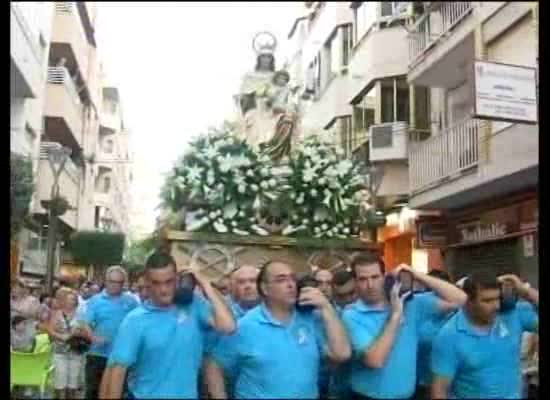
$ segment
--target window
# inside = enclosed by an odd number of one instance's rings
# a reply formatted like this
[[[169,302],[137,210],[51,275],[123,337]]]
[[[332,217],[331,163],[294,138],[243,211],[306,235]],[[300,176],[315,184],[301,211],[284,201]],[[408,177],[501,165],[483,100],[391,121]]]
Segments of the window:
[[[397,16],[406,13],[408,8],[409,4],[408,2],[380,2],[381,8],[381,17],[386,17]]]
[[[381,82],[381,122],[386,123],[398,121],[403,122],[409,122],[410,115],[409,92],[408,84],[405,77],[398,77],[400,78],[383,79]]]
[[[335,76],[346,73],[347,71],[344,67],[348,66],[350,61],[353,42],[352,28],[351,24],[346,24],[338,27],[325,45],[324,52],[323,54],[326,58],[326,64],[330,70],[330,74],[326,77],[327,81],[323,83],[325,87],[330,81],[331,78]]]
[[[353,33],[351,24],[348,24],[341,27],[342,37],[342,66],[348,66],[351,58],[351,51],[353,48]]]
[[[393,80],[388,80],[390,81],[382,82],[381,95],[381,123],[394,122],[394,99]]]
[[[374,122],[376,103],[376,99],[375,86],[373,85],[372,87],[368,88],[361,98],[353,103],[353,148],[356,148],[365,142],[368,138],[369,128]]]
[[[111,177],[107,176],[108,177],[104,177],[103,184],[103,193],[109,193],[111,185]]]
[[[357,147],[364,143],[367,139],[370,126],[374,124],[374,118],[375,112],[374,108],[367,108],[366,105],[357,105],[353,107],[353,148]]]
[[[112,139],[108,139],[103,142],[103,148],[104,152],[109,154],[113,153],[114,148],[114,144]]]
[[[327,83],[332,77],[337,76],[340,72],[342,64],[341,63],[342,57],[341,52],[342,50],[339,39],[341,39],[340,32],[338,28],[327,42],[325,49],[325,53],[327,58],[327,64],[330,68],[330,72]]]
[[[397,121],[409,122],[410,109],[409,104],[409,91],[408,87],[403,88],[398,86],[397,91],[397,97],[396,101],[397,105]]]
[[[380,2],[381,8],[381,16],[383,17],[392,16],[393,14],[393,8],[394,2],[387,2],[383,1],[385,2]]]
[[[307,77],[306,92],[315,95],[320,95],[321,79],[321,73],[320,56],[319,52],[308,68]]]
[[[368,32],[372,25],[376,22],[377,16],[377,10],[378,2],[361,2],[354,10],[355,41],[355,45],[359,42],[364,35]]]
[[[415,87],[414,95],[415,99],[415,129],[430,129],[430,96],[429,98],[430,93],[429,88],[423,87]]]

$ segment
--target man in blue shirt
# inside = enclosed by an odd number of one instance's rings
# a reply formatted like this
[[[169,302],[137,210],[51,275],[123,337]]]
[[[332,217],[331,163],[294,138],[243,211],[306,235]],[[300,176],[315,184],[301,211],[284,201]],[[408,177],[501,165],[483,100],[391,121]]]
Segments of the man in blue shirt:
[[[399,297],[400,283],[394,284],[389,300],[384,289],[384,265],[376,256],[369,254],[357,256],[352,262],[351,266],[356,282],[359,300],[344,311],[343,320],[351,340],[353,352],[353,362],[351,376],[351,386],[354,398],[360,399],[369,398],[409,398],[414,395],[416,383],[416,363],[420,323],[422,319],[446,310],[449,303],[464,304],[467,295],[458,288],[448,283],[413,270],[408,266],[402,265],[395,271],[396,275],[401,271],[408,271],[419,282],[436,293],[438,297],[415,295],[409,302]]]
[[[258,291],[263,300],[261,304],[250,311],[238,321],[238,329],[227,345],[225,352],[213,354],[214,359],[225,368],[236,371],[236,380],[234,398],[317,398],[319,394],[317,385],[320,361],[325,354],[335,362],[344,362],[350,355],[350,348],[344,329],[328,299],[317,288],[303,288],[298,297],[295,273],[287,263],[279,261],[270,261],[261,268],[257,281]],[[301,311],[296,308],[297,299],[300,305],[316,306],[319,311],[319,318],[312,311]]]
[[[469,277],[462,285],[469,298],[466,305],[445,324],[434,341],[432,351],[432,371],[434,375],[432,386],[432,398],[501,398],[521,398],[521,382],[520,349],[522,333],[526,331],[534,332],[538,330],[538,316],[531,304],[538,306],[538,291],[523,284],[516,275],[505,275],[497,278],[489,271],[479,271]],[[505,310],[498,310],[501,306],[501,285],[511,285],[519,295],[528,301],[521,301]]]
[[[196,295],[189,305],[174,304],[177,282],[176,263],[170,255],[161,252],[152,254],[146,262],[146,278],[149,284],[150,299],[127,316],[121,325],[108,362],[108,367],[103,379],[101,394],[103,398],[120,399],[126,374],[128,379],[128,390],[130,398],[197,398],[198,376],[202,359],[204,332],[210,326],[220,332],[231,333],[235,328],[235,323],[230,311],[221,296],[202,275],[194,271],[190,271],[209,302]]]
[[[86,378],[86,398],[97,398],[100,383],[111,349],[112,345],[121,323],[128,313],[138,305],[134,297],[122,292],[127,276],[126,271],[119,266],[112,266],[105,272],[105,290],[90,298],[87,302],[83,314],[77,317],[83,321],[83,326],[81,327],[92,344],[86,358],[85,374]]]
[[[330,302],[338,313],[338,309],[333,301],[332,290],[333,275],[331,271],[319,268],[320,269],[315,270],[312,275],[317,284],[317,287]],[[327,360],[323,359],[321,363],[319,377],[319,387],[320,397],[324,398],[328,396],[329,392],[330,381],[332,380],[330,364]]]
[[[452,304],[447,313],[439,313],[431,318],[424,318],[421,324],[420,329],[417,364],[417,390],[415,396],[416,399],[430,399],[431,370],[430,363],[432,343],[439,331],[458,308],[458,304],[452,307]],[[451,281],[449,274],[442,270],[433,269],[427,275],[449,282]],[[429,296],[436,296],[436,294],[430,291],[426,291],[425,294]]]
[[[243,265],[233,270],[230,275],[230,281],[229,285],[230,293],[227,297],[229,305],[236,320],[240,319],[251,309],[258,305],[259,299],[256,284],[257,277],[259,272],[258,268],[247,265]],[[214,352],[223,352],[229,337],[212,334],[209,334],[205,351],[207,355],[204,365],[204,377],[208,392],[212,398],[217,398],[227,391],[232,394],[232,390],[234,385],[234,376],[233,371],[227,370],[223,371],[221,366],[209,355]],[[225,388],[219,384],[224,382],[225,375]]]
[[[341,317],[345,308],[353,303],[357,300],[357,294],[354,281],[353,276],[348,270],[343,269],[335,272],[332,283],[332,290],[334,305],[339,316]],[[341,399],[346,399],[351,397],[351,390],[350,383],[352,362],[349,360],[345,362],[337,365],[331,365],[331,373],[329,385],[329,396]]]

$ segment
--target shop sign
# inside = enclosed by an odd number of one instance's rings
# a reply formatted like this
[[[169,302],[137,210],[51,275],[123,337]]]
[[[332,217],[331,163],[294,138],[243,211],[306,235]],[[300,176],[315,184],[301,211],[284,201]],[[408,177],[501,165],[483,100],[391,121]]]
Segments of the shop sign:
[[[439,218],[434,219],[420,219],[416,221],[417,233],[417,244],[418,248],[437,248],[446,246],[448,234],[448,224]]]
[[[450,240],[451,244],[471,243],[497,239],[512,234],[520,234],[523,232],[527,233],[537,228],[538,224],[538,204],[536,199],[533,199],[515,204],[510,206],[489,210],[467,219],[457,220],[452,225],[451,236]]]
[[[486,240],[495,238],[506,235],[507,231],[507,228],[505,224],[498,222],[493,223],[485,225],[479,222],[473,224],[468,226],[464,226],[459,229],[460,233],[460,242],[474,242]]]

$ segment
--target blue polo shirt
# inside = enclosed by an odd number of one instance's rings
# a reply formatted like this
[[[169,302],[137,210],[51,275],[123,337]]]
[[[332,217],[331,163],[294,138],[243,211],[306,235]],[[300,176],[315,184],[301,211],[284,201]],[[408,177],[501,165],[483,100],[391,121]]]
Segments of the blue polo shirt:
[[[203,335],[211,315],[210,305],[196,295],[194,301],[186,306],[172,306],[168,308],[160,308],[147,301],[128,315],[122,323],[107,365],[119,364],[128,368],[128,389],[135,398],[198,398],[198,375],[202,360],[203,346]]]
[[[206,341],[205,353],[209,355],[215,353],[222,354],[219,358],[221,360],[225,359],[223,355],[227,347],[231,337],[226,335],[221,335],[211,329],[207,332]],[[219,365],[223,369],[225,381],[226,390],[230,398],[233,397],[233,393],[235,380],[235,375],[236,371],[231,369],[226,365]],[[226,300],[236,321],[243,317],[249,311],[243,308],[229,296],[227,296]]]
[[[414,394],[416,385],[416,369],[420,322],[427,316],[435,315],[438,311],[437,302],[437,297],[417,294],[414,298],[405,303],[402,320],[391,349],[382,368],[369,368],[362,361],[365,352],[376,340],[382,333],[391,311],[390,305],[386,304],[383,308],[373,308],[360,299],[344,311],[343,321],[351,341],[353,354],[351,376],[351,387],[353,391],[368,397],[381,398],[409,398]]]
[[[423,322],[421,322],[419,334],[419,340],[417,366],[418,384],[425,386],[429,386],[431,383],[431,368],[430,364],[431,360],[431,354],[432,342],[443,326],[456,311],[454,309],[452,312],[437,314],[431,317],[423,318]],[[424,292],[429,296],[437,297],[435,293],[431,292]]]
[[[126,293],[116,296],[111,296],[104,290],[91,298],[87,301],[85,311],[82,320],[92,328],[94,336],[105,338],[105,343],[92,343],[88,354],[105,357],[109,357],[111,349],[121,323],[128,313],[138,306],[138,304],[134,297]]]
[[[222,339],[226,335],[221,335],[213,329],[209,329],[205,335],[205,352],[208,353],[212,352],[217,345],[217,342]],[[237,321],[246,314],[247,310],[243,308],[230,296],[226,296],[225,299],[236,322]]]
[[[289,322],[285,325],[274,319],[266,306],[262,304],[250,310],[239,322],[237,332],[228,339],[223,352],[215,352],[211,355],[217,363],[227,369],[235,371],[236,380],[234,398],[318,398],[317,383],[321,358],[324,353],[325,343],[324,329],[319,319],[311,313],[304,313],[295,310]]]
[[[524,331],[534,332],[538,325],[538,317],[532,306],[525,302],[519,302],[514,310],[503,313],[499,313],[492,327],[485,332],[478,330],[470,323],[462,309],[448,321],[437,336],[433,343],[431,364],[434,375],[445,377],[451,382],[450,389],[450,395],[455,398],[521,398],[521,377],[520,358],[521,338]]]
[[[351,386],[350,388],[351,370],[352,364],[351,359],[347,361],[334,366],[331,369],[331,373],[329,385],[329,395],[344,399],[351,397]],[[335,309],[339,317],[342,318],[343,311],[349,306],[342,307],[336,304],[334,304]]]

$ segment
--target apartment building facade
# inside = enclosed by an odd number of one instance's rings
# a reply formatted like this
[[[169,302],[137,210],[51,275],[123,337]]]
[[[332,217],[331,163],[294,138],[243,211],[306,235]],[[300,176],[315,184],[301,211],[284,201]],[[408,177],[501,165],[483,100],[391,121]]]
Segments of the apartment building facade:
[[[430,138],[413,146],[410,150],[409,162],[411,206],[417,209],[437,209],[443,212],[444,218],[426,222],[426,231],[447,230],[445,264],[458,277],[475,269],[488,268],[519,274],[532,284],[538,285],[538,118],[509,117],[501,121],[502,115],[479,116],[479,106],[482,100],[479,90],[489,73],[498,74],[498,83],[491,90],[506,90],[513,96],[516,89],[533,94],[523,98],[522,103],[535,98],[530,107],[536,111],[536,96],[538,92],[538,2],[427,2],[422,14],[410,28],[410,57],[407,77],[410,84],[431,88],[430,106],[432,126]]]
[[[40,137],[43,130],[43,109],[45,96],[45,88],[47,77],[48,57],[51,32],[51,22],[54,8],[52,3],[46,2],[10,2],[10,152],[28,157],[32,161],[34,177],[39,167],[39,161]],[[41,228],[38,224],[32,224],[29,219],[18,238],[12,238],[12,247],[9,252],[12,256],[11,269],[12,277],[16,274],[20,264],[20,248],[31,234]],[[32,199],[31,208],[37,200]]]
[[[412,2],[309,2],[306,7],[306,13],[295,20],[288,39],[294,42],[287,63],[290,72],[300,77],[296,80],[305,86],[305,97],[309,99],[304,107],[303,124],[305,130],[332,129],[338,143],[349,157],[359,158],[379,171],[378,191],[373,202],[377,209],[382,210],[388,215],[388,225],[378,230],[378,240],[383,246],[386,263],[390,269],[402,262],[411,263],[418,252],[426,270],[429,264],[440,264],[439,252],[430,250],[414,250],[413,245],[415,233],[411,220],[416,215],[408,209],[409,182],[408,161],[409,141],[425,138],[429,133],[429,102],[427,89],[414,87],[407,82],[408,64],[408,49],[407,26],[412,24],[416,11]]]
[[[492,68],[493,62],[516,69],[502,74],[522,74],[521,80],[536,69],[538,94],[538,4],[531,2],[307,2],[305,14],[296,19],[288,39],[296,43],[287,63],[290,71],[300,76],[310,100],[304,111],[304,125],[310,129],[332,129],[347,154],[364,160],[383,171],[375,205],[386,212],[388,225],[379,230],[378,240],[383,244],[386,261],[390,267],[400,262],[411,262],[430,268],[443,266],[460,277],[475,268],[492,267],[500,271],[517,273],[534,284],[538,284],[538,126],[536,121],[497,120],[476,114],[475,61],[485,61],[483,68]],[[505,78],[501,86],[509,88]]]
[[[11,2],[12,21],[21,21],[21,9],[26,10],[27,15],[34,16],[34,21],[26,24],[36,30],[43,25],[43,29],[34,34],[38,39],[31,49],[38,53],[34,56],[29,52],[20,54],[24,39],[32,38],[33,32],[24,35],[12,36],[11,50],[12,56],[12,79],[19,83],[12,92],[12,101],[10,106],[12,113],[11,133],[12,137],[12,150],[20,151],[33,146],[35,189],[31,206],[31,228],[21,233],[19,270],[15,272],[37,278],[44,277],[46,270],[46,245],[48,230],[48,212],[42,205],[50,199],[53,182],[53,174],[48,161],[48,154],[53,149],[62,147],[70,150],[70,156],[60,174],[59,181],[60,195],[68,200],[71,207],[59,220],[57,229],[59,246],[56,252],[56,265],[60,266],[58,274],[80,275],[85,269],[74,264],[71,256],[64,246],[70,235],[76,231],[102,229],[107,226],[96,223],[96,209],[97,199],[96,182],[101,170],[96,153],[100,145],[101,120],[104,95],[101,66],[95,36],[97,9],[93,2]],[[119,184],[121,194],[111,204],[116,221],[112,228],[127,232],[128,218],[128,184]],[[25,106],[25,113],[18,112],[22,98],[31,98],[32,107]],[[42,82],[29,74],[35,70],[40,70]],[[42,62],[39,66],[29,65],[35,58]],[[121,148],[127,148],[123,138]],[[20,64],[23,59],[27,65]]]
[[[124,124],[123,109],[118,88],[104,81],[102,92],[102,96],[99,137],[96,149],[96,170],[94,186],[95,193],[94,226],[97,229],[121,232],[127,235],[129,231],[130,187],[133,178],[131,167],[132,157],[129,145],[130,132]]]

